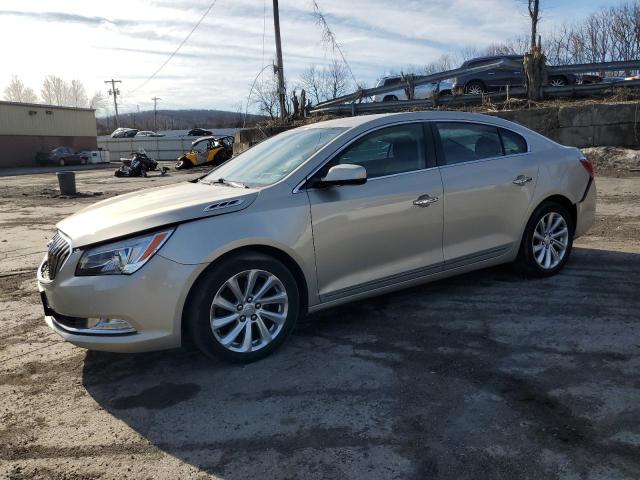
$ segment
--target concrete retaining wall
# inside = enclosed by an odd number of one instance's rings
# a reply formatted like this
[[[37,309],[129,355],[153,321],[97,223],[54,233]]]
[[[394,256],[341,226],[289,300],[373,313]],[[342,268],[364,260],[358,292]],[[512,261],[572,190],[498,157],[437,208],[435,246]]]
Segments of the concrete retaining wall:
[[[518,110],[487,113],[521,124],[550,138],[562,144],[581,148],[601,146],[634,147],[640,146],[640,102],[613,103],[552,107],[529,110]]]
[[[263,128],[255,127],[236,130],[234,145],[234,155],[241,153],[255,144],[260,142],[272,136],[292,128],[288,126],[283,127],[273,127]]]
[[[640,147],[640,102],[613,103],[551,107],[527,110],[517,110],[493,112],[485,112],[489,115],[494,115],[515,122],[540,133],[562,144],[582,148],[598,146]],[[254,128],[238,130],[235,137],[234,154],[240,153],[254,144],[291,127],[262,128]]]

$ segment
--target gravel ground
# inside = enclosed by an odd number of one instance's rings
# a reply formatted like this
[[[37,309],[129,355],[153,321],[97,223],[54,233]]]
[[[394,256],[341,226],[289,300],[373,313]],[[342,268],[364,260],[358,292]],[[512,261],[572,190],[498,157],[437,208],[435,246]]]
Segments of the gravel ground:
[[[598,177],[599,203],[597,221],[589,234],[577,241],[572,259],[561,275],[545,280],[524,279],[505,267],[489,269],[326,311],[299,325],[285,347],[272,357],[251,365],[237,366],[207,361],[191,348],[149,354],[119,355],[85,351],[65,343],[45,326],[35,284],[35,269],[56,221],[95,200],[136,189],[195,177],[199,172],[176,173],[160,178],[114,180],[111,170],[78,172],[79,197],[57,197],[53,174],[4,177],[0,192],[0,478],[87,479],[162,478],[284,478],[555,479],[640,479],[640,266],[640,177]]]

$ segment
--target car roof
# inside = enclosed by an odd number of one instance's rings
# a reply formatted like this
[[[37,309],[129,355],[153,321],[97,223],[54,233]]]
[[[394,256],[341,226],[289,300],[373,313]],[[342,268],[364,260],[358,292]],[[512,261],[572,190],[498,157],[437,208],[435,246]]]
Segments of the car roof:
[[[231,135],[212,135],[208,136],[203,136],[198,138],[192,142],[192,144],[203,140],[218,140],[224,138],[234,138],[235,140],[235,137]]]
[[[507,54],[509,55],[497,55],[477,57],[466,60],[463,64],[467,64],[473,62],[489,61],[493,60],[506,59],[519,59],[524,57],[521,55]]]
[[[371,123],[371,127],[390,123],[412,121],[451,121],[455,120],[472,121],[508,126],[513,124],[498,117],[474,113],[451,111],[421,111],[417,112],[387,113],[380,114],[364,115],[340,118],[316,123],[304,126],[299,128],[354,128]]]

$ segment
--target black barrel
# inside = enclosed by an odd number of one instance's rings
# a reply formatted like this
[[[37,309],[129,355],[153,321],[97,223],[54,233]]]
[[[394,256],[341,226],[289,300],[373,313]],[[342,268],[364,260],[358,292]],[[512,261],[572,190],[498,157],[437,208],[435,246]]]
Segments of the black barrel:
[[[60,193],[63,195],[72,195],[76,194],[75,173],[71,171],[61,171],[57,172],[57,176],[59,185]]]

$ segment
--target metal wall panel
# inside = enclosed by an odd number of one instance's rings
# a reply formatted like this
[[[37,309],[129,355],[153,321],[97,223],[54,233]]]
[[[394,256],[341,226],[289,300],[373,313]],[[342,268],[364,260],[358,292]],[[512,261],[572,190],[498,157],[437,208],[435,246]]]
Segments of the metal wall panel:
[[[93,137],[97,136],[95,112],[89,109],[79,109],[29,104],[20,104],[8,102],[0,102],[0,135],[56,136],[75,137]]]

